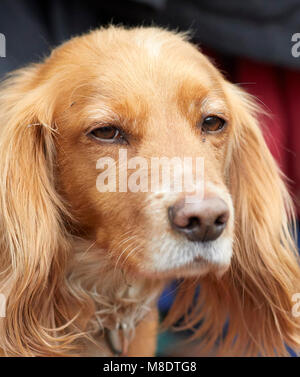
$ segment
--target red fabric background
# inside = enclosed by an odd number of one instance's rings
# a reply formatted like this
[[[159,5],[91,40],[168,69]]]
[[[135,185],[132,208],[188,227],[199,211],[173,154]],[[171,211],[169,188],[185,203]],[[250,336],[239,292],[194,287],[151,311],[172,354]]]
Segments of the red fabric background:
[[[278,162],[282,170],[290,180],[289,184],[297,206],[298,212],[300,214],[300,168],[299,161],[300,139],[300,71],[293,71],[243,59],[239,59],[235,67],[234,78],[236,82],[241,82],[243,87],[250,93],[256,96],[271,117],[263,117],[261,121],[263,128],[265,138],[272,153]]]

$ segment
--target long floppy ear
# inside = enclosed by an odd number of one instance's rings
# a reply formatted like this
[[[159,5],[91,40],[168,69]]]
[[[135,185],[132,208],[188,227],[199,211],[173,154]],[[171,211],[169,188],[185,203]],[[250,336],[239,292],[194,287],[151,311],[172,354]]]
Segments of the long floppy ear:
[[[51,89],[38,78],[39,66],[32,66],[15,73],[5,81],[0,90],[0,230],[0,264],[1,268],[0,281],[0,292],[6,296],[6,318],[0,319],[0,348],[7,355],[44,355],[67,354],[75,337],[61,333],[57,328],[64,325],[71,317],[69,310],[71,300],[64,283],[64,275],[69,246],[62,219],[64,207],[55,190],[54,183],[54,163],[55,151],[53,137],[53,104],[51,100]]]
[[[300,320],[293,315],[293,294],[300,292],[300,275],[299,258],[291,233],[294,223],[293,206],[279,170],[267,147],[257,121],[257,107],[251,96],[232,84],[226,83],[226,93],[232,108],[233,119],[231,141],[229,146],[228,173],[228,183],[234,203],[235,213],[235,231],[234,250],[231,268],[219,281],[212,276],[201,279],[199,295],[192,310],[191,304],[195,298],[194,291],[195,283],[187,281],[182,285],[171,313],[168,319],[168,323],[178,319],[181,315],[185,314],[184,328],[190,328],[201,320],[202,324],[195,332],[194,337],[203,339],[202,345],[203,350],[217,348],[215,353],[223,355],[287,355],[286,344],[296,351],[300,350]]]

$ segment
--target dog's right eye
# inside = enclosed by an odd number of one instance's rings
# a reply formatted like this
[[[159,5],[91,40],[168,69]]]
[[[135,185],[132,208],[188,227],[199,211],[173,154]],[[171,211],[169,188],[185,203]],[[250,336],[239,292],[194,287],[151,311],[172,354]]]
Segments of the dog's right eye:
[[[100,127],[95,129],[88,133],[88,137],[89,136],[97,140],[105,142],[110,142],[110,143],[123,141],[125,140],[121,132],[117,127],[113,126],[103,126],[105,127]]]
[[[225,120],[217,116],[211,115],[212,116],[207,116],[203,121],[201,126],[203,131],[209,133],[216,133],[222,130],[224,127],[226,123]]]

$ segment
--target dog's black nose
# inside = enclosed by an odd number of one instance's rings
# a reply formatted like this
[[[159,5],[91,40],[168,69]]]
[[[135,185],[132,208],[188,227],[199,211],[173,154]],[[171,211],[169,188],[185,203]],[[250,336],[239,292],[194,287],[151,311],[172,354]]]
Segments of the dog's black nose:
[[[227,204],[221,199],[217,197],[200,200],[196,202],[189,203],[185,199],[181,199],[168,209],[169,220],[173,229],[183,234],[191,241],[203,242],[216,240],[222,233],[226,225],[229,218],[229,210]]]

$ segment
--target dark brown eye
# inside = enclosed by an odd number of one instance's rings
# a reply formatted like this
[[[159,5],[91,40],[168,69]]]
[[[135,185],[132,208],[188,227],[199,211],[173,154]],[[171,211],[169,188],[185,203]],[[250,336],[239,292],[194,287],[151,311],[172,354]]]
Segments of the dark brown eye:
[[[106,142],[115,142],[124,140],[124,139],[119,129],[114,126],[103,126],[105,127],[100,127],[91,131],[88,135],[98,140]]]
[[[203,121],[201,126],[203,131],[209,133],[215,133],[222,130],[224,127],[226,122],[225,121],[225,120],[217,116],[207,116]]]

